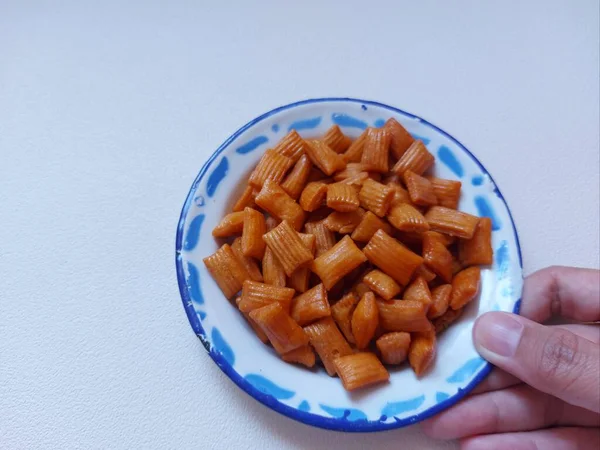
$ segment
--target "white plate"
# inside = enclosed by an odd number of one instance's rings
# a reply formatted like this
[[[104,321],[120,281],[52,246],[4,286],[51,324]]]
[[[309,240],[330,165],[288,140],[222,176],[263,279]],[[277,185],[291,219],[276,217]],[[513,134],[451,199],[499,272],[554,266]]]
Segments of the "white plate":
[[[323,98],[298,102],[275,109],[253,120],[237,131],[220,146],[201,169],[186,199],[178,225],[176,241],[176,263],[179,286],[185,309],[192,327],[217,365],[242,389],[267,406],[293,419],[318,427],[346,431],[379,431],[412,424],[435,414],[457,402],[489,373],[491,366],[478,355],[473,344],[471,334],[475,318],[484,312],[498,310],[518,313],[522,286],[522,265],[517,233],[508,207],[489,173],[469,151],[450,135],[423,119],[381,103],[347,98]],[[402,123],[410,133],[422,140],[436,157],[435,174],[440,177],[461,180],[463,187],[459,209],[472,214],[491,217],[493,221],[494,264],[482,271],[482,289],[478,300],[469,305],[461,319],[440,336],[437,359],[432,370],[418,380],[410,368],[391,369],[390,384],[379,385],[356,393],[346,393],[339,379],[329,377],[323,369],[310,370],[283,362],[270,347],[264,345],[256,338],[240,313],[224,297],[201,261],[219,247],[210,232],[227,212],[245,185],[248,175],[266,149],[272,147],[293,127],[306,138],[322,136],[332,124],[338,124],[349,137],[356,138],[368,126],[381,126],[390,116]]]

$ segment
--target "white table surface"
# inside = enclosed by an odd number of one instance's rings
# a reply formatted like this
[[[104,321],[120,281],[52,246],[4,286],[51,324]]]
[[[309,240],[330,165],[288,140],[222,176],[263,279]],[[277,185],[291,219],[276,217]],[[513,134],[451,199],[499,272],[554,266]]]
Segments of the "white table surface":
[[[207,156],[238,127],[271,108],[300,99],[323,96],[351,96],[383,101],[420,115],[455,135],[490,169],[511,207],[521,237],[526,274],[551,263],[599,267],[599,13],[597,0],[506,2],[396,2],[392,1],[298,2],[114,2],[105,0],[91,7],[83,2],[47,4],[0,1],[0,447],[8,449],[66,448],[224,448],[431,449],[454,448],[454,443],[435,443],[423,436],[418,426],[384,433],[353,435],[313,429],[274,413],[242,392],[213,364],[189,326],[179,298],[174,267],[174,240],[179,211],[193,179]]]

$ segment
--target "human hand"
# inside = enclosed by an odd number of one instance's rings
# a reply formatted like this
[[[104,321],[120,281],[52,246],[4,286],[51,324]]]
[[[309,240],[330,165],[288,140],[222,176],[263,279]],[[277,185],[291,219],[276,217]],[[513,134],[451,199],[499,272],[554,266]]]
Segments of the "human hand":
[[[535,273],[525,280],[520,316],[498,312],[487,313],[477,320],[473,332],[476,347],[480,355],[498,367],[467,398],[457,405],[423,424],[425,432],[432,437],[440,439],[460,439],[461,450],[502,449],[518,450],[541,449],[563,450],[586,449],[599,450],[600,443],[600,324],[574,324],[547,326],[539,325],[553,317],[561,317],[581,322],[600,322],[600,271],[563,267],[551,267]]]

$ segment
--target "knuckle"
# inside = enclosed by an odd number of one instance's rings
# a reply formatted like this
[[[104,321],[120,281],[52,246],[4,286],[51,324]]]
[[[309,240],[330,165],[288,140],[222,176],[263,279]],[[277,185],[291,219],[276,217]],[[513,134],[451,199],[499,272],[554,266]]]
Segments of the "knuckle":
[[[553,330],[543,343],[539,359],[538,367],[540,376],[545,380],[552,380],[553,383],[558,383],[561,387],[566,388],[578,375],[585,363],[585,356],[579,351],[578,338],[571,332],[564,330]]]

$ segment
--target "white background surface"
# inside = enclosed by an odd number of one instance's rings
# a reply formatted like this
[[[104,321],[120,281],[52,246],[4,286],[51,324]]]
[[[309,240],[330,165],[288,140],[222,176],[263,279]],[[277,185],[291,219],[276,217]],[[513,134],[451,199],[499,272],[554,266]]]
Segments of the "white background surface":
[[[254,117],[281,104],[316,96],[352,96],[382,101],[422,116],[451,133],[476,154],[494,176],[513,212],[521,238],[526,273],[550,264],[599,266],[599,14],[597,1],[411,2],[282,2],[108,2],[45,5],[0,1],[0,448],[29,448],[317,448],[340,449],[454,448],[452,443],[435,443],[422,436],[419,427],[359,436],[316,430],[273,413],[236,388],[210,360],[189,326],[179,298],[174,267],[174,237],[179,212],[192,181],[207,156],[236,129]]]

